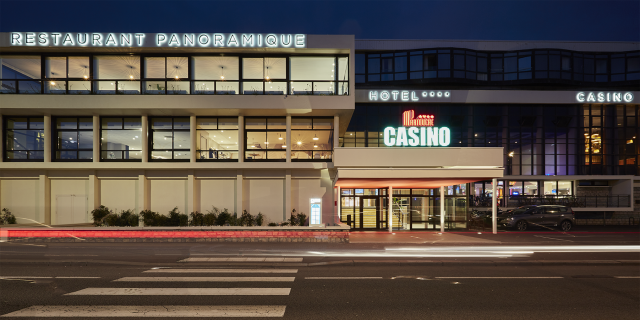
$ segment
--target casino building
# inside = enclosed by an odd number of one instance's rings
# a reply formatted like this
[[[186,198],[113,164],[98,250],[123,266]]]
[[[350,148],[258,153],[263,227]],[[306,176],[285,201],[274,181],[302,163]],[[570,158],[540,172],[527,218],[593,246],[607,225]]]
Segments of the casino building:
[[[510,208],[530,204],[561,204],[571,206],[581,222],[624,221],[637,223],[640,219],[639,111],[640,61],[639,42],[450,41],[446,40],[357,40],[347,35],[260,34],[86,33],[0,32],[0,108],[2,140],[0,171],[0,207],[11,209],[20,224],[77,225],[91,223],[91,210],[101,205],[117,210],[150,210],[165,213],[176,207],[182,212],[205,211],[216,208],[265,214],[267,223],[285,221],[292,210],[311,214],[311,225],[347,223],[355,230],[466,230],[471,210],[484,207]]]

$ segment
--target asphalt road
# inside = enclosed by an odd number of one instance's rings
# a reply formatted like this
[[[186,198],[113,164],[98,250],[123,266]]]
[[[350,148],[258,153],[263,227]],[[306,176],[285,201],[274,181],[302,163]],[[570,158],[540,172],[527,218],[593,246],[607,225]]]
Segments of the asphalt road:
[[[130,319],[146,318],[236,317],[250,319],[269,316],[290,319],[421,319],[433,317],[444,319],[636,319],[640,313],[640,252],[638,234],[622,234],[618,237],[601,238],[599,243],[590,237],[571,243],[531,236],[521,241],[501,241],[500,245],[470,242],[451,244],[396,243],[327,244],[319,243],[128,243],[0,244],[0,314],[1,318],[31,319],[59,316],[63,319],[94,317],[108,319],[121,318]]]

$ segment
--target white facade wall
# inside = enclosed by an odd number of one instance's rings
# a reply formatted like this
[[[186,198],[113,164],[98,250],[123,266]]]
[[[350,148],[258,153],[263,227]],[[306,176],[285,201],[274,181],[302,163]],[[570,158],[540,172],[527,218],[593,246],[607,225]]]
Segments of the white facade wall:
[[[45,223],[45,218],[40,209],[43,204],[39,196],[39,179],[4,179],[0,181],[1,201],[2,208],[8,208],[17,219],[17,223],[23,224],[40,223]]]

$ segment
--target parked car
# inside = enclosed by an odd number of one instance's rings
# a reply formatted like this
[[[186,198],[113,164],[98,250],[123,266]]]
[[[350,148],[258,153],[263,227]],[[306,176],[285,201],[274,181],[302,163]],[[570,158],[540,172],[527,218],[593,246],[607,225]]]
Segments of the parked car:
[[[559,205],[540,205],[536,206],[530,205],[517,208],[500,216],[498,223],[501,226],[515,229],[519,231],[524,231],[531,227],[559,227],[564,231],[570,231],[575,223],[575,214],[570,207]]]

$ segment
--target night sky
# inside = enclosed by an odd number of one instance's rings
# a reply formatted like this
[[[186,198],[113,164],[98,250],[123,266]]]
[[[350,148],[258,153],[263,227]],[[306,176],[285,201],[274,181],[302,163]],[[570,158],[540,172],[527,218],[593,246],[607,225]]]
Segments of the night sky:
[[[588,41],[640,41],[640,1],[518,1],[379,1],[375,0],[311,1],[164,1],[160,0],[116,1],[0,1],[0,31],[41,32],[209,32],[213,33],[256,32],[323,34],[355,34],[357,39],[454,39],[487,40],[565,40]]]

